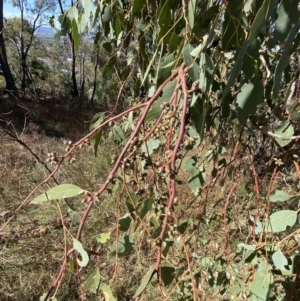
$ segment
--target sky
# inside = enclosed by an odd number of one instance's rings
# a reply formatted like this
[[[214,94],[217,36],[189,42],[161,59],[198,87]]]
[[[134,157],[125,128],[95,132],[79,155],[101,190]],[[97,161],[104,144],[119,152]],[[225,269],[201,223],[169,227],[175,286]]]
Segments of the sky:
[[[17,7],[13,7],[12,4],[11,0],[6,0],[5,2],[4,0],[4,5],[3,10],[5,19],[6,18],[10,18],[18,16],[20,16],[20,13],[18,8]]]

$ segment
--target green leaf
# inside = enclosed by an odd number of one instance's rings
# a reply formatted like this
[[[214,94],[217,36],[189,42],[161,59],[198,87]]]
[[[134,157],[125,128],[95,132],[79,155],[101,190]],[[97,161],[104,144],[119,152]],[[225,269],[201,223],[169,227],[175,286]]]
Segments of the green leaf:
[[[76,251],[80,254],[81,258],[81,261],[78,257],[77,260],[78,264],[81,268],[82,267],[88,266],[87,265],[89,261],[89,257],[87,253],[84,249],[81,243],[82,242],[80,242],[74,238],[73,239],[73,246]]]
[[[193,191],[196,191],[202,187],[205,181],[205,174],[202,170],[202,173],[196,166],[197,160],[195,156],[194,156],[186,161],[186,169],[191,175],[192,176],[188,179],[188,183],[190,187]]]
[[[93,138],[94,154],[96,158],[97,155],[98,148],[102,135],[102,131],[100,130],[95,134],[94,133]]]
[[[74,260],[70,258],[69,261],[69,267],[71,272],[74,273],[75,273],[75,264]]]
[[[152,209],[152,204],[153,206],[154,200],[151,198],[149,198],[143,201],[141,210],[138,213],[138,214],[140,218],[136,223],[134,232],[135,231],[137,230],[140,224],[140,220],[142,220],[148,212]]]
[[[173,32],[170,38],[169,42],[169,46],[170,50],[169,48],[170,53],[172,53],[178,49],[178,44],[179,46],[182,41],[182,37],[177,34],[175,33],[177,32]]]
[[[287,145],[292,141],[290,140],[289,140],[294,134],[294,129],[292,125],[288,120],[285,120],[282,124],[275,129],[275,134],[283,137],[287,139],[283,139],[275,138],[276,143],[281,147],[283,147]]]
[[[119,142],[124,144],[126,141],[126,139],[123,131],[119,125],[114,125],[113,130],[112,128],[112,132],[115,138],[115,140]]]
[[[274,39],[282,43],[284,41],[291,31],[292,27],[299,22],[299,10],[298,6],[299,2],[298,0],[282,0],[277,11],[278,18],[276,19],[275,26],[275,30]]]
[[[134,193],[131,193],[126,199],[126,203],[128,210],[131,215],[131,216],[135,221],[135,214],[132,213],[134,213],[136,209],[135,208],[137,207],[139,199]]]
[[[209,268],[213,266],[214,266],[215,263],[214,260],[213,260],[208,257],[203,257],[201,260],[201,265],[207,268]]]
[[[243,126],[247,121],[247,117],[251,114],[256,112],[256,109],[259,104],[263,103],[263,97],[262,99],[263,93],[264,91],[263,86],[259,78],[255,78],[254,82],[243,85],[243,86],[240,93],[239,92],[237,97],[238,113],[238,118],[240,122]]]
[[[104,11],[102,15],[102,18],[103,22],[107,22],[110,21],[111,17],[111,8],[108,6],[107,5],[104,9]]]
[[[101,290],[104,296],[105,301],[117,301],[114,297],[111,290],[109,286],[105,284],[101,284],[100,286],[100,290]]]
[[[112,233],[109,232],[107,233],[101,233],[99,238],[97,238],[97,242],[102,244],[107,242],[110,238],[110,234]]]
[[[124,237],[120,237],[117,242],[118,243],[114,242],[110,249],[111,253],[110,254],[110,258],[115,258],[116,256],[121,257],[125,256],[131,253],[134,249],[134,241],[131,235],[125,235]]]
[[[83,32],[87,25],[88,27],[90,23],[90,19],[92,11],[92,1],[90,0],[81,0],[82,5],[84,8],[84,15],[81,19],[81,20],[83,31],[80,32]]]
[[[230,91],[230,89],[234,86],[236,77],[238,76],[243,64],[243,59],[248,47],[247,42],[237,53],[235,60],[234,66],[232,67],[228,81],[224,89],[221,100],[222,104],[223,105],[224,105],[223,100],[224,102],[225,98]],[[222,110],[225,110],[225,108],[222,108]]]
[[[100,112],[96,114],[95,114],[92,119],[90,123],[89,130],[91,131],[96,128],[102,123],[105,118],[105,114],[107,113],[104,112]]]
[[[281,270],[281,274],[284,276],[290,276],[294,274],[297,274],[298,268],[300,265],[300,256],[298,255],[294,255],[290,257],[288,261],[289,261],[288,265],[286,270]]]
[[[96,268],[89,276],[84,282],[83,287],[84,291],[86,292],[88,291],[92,293],[96,294],[99,287],[100,281],[100,275],[99,268]]]
[[[285,192],[280,190],[276,190],[274,194],[270,196],[270,201],[272,202],[276,202],[278,201],[283,202],[288,200],[294,196],[292,196],[290,195]]]
[[[259,52],[261,45],[259,39],[254,39],[249,45],[249,46],[243,60],[243,64],[242,69],[243,70],[246,77],[246,79],[250,79],[256,76],[257,71],[259,68],[260,59],[259,57],[260,53]]]
[[[192,81],[195,82],[199,77],[199,66],[195,61],[191,54],[193,52],[194,48],[191,44],[187,44],[187,46],[186,44],[183,50],[184,59],[185,65],[191,67],[188,72],[191,77]]]
[[[149,140],[145,142],[142,146],[142,152],[148,153],[149,152],[150,157],[153,153],[155,149],[156,150],[160,145],[160,141],[161,140],[157,139],[150,138]]]
[[[134,299],[141,295],[143,291],[144,291],[148,284],[151,280],[155,273],[155,267],[156,266],[152,265],[146,274],[137,290],[132,298],[133,299]]]
[[[229,50],[233,46],[236,48],[240,48],[243,46],[245,38],[245,31],[242,25],[242,21],[243,13],[242,11],[243,7],[243,1],[237,0],[231,0],[227,4],[223,22],[222,23],[222,34],[221,38],[222,42],[222,48],[225,50]]]
[[[255,278],[252,285],[251,294],[252,292],[250,299],[252,301],[267,301],[268,299],[270,288],[273,282],[273,276],[271,272],[265,271],[267,272],[258,272],[255,274]]]
[[[237,266],[240,266],[245,263],[246,260],[255,252],[256,246],[254,245],[248,245],[244,243],[240,243],[238,246],[238,248],[244,248],[246,251],[243,256],[242,260],[238,262]]]
[[[251,43],[258,35],[258,34],[266,24],[270,9],[270,5],[272,5],[273,0],[265,0],[259,10],[255,17],[253,22],[250,28],[250,31],[248,39],[249,43]]]
[[[80,220],[81,220],[81,216],[76,212],[69,208],[68,211],[68,213],[71,219],[71,225],[73,226],[79,224]]]
[[[254,231],[256,235],[257,235],[263,231],[263,226],[260,220],[258,219],[257,218],[255,225]],[[249,217],[250,221],[250,225],[253,226],[255,219],[255,217],[251,215]]]
[[[157,87],[159,87],[171,74],[171,72],[173,68],[173,64],[175,63],[175,59],[174,54],[170,54],[170,55],[164,57],[160,62],[158,67],[157,80]]]
[[[120,218],[118,222],[119,222],[119,230],[123,232],[126,232],[129,228],[131,223],[131,219],[129,214],[128,213],[126,214]]]
[[[153,105],[150,110],[148,114],[147,113],[146,121],[150,121],[156,118],[160,115],[161,112],[160,105],[165,102],[169,102],[174,92],[176,85],[176,80],[174,80],[170,82],[164,87],[162,92],[163,94]]]
[[[134,0],[132,7],[132,20],[133,20],[136,13],[141,11],[141,10],[145,4],[147,2],[144,0]]]
[[[299,122],[300,120],[300,103],[297,102],[287,106],[289,114],[290,114],[290,119],[295,122]]]
[[[286,270],[285,266],[289,265],[288,264],[288,260],[287,259],[281,251],[282,250],[279,250],[274,253],[273,252],[272,258],[273,262],[277,269],[282,270]]]
[[[165,35],[169,29],[169,25],[171,24],[172,20],[171,7],[170,0],[165,0],[167,1],[161,1],[159,6],[157,10],[157,16],[158,22],[160,29],[158,37],[158,41],[160,41],[161,38],[164,38],[164,42],[166,42],[166,35]]]
[[[281,85],[282,76],[283,76],[284,69],[288,66],[290,57],[290,50],[292,46],[296,36],[298,34],[300,25],[300,21],[298,21],[298,22],[291,30],[285,41],[282,54],[276,67],[275,72],[274,78],[273,93],[273,98],[275,102],[278,102],[279,98],[279,93]]]
[[[79,43],[80,39],[78,29],[77,23],[75,19],[73,19],[72,22],[72,35],[74,42],[74,44],[75,52],[78,53],[79,47]]]
[[[47,295],[47,293],[44,293],[39,299],[39,301],[44,301]],[[49,300],[49,298],[46,300],[56,301],[58,300],[54,297],[50,298]]]
[[[84,192],[84,190],[78,186],[71,184],[61,184],[49,190],[37,197],[30,203],[35,204],[36,204],[48,201],[61,199],[73,197],[77,196]]]
[[[194,103],[192,107],[190,107],[190,110],[191,118],[194,124],[195,124],[195,128],[199,136],[201,142],[203,139],[205,128],[206,108],[204,99],[203,99],[199,97],[195,96]]]
[[[101,7],[100,9],[100,2],[99,4],[98,2],[97,7],[94,14],[93,19],[93,23],[92,27],[96,27],[95,26],[98,20],[98,18],[100,11]]]
[[[74,6],[73,6],[68,10],[67,15],[71,22],[74,20],[77,24],[78,20],[78,11],[76,7]]]
[[[172,265],[168,263],[165,263],[161,265],[161,274],[162,280],[165,286],[166,286],[170,285],[173,281],[175,277],[174,275],[175,269],[176,268]]]
[[[273,233],[285,231],[288,226],[291,227],[296,223],[297,219],[297,211],[291,210],[281,210],[271,214],[267,229],[268,232],[273,232]]]
[[[195,22],[196,6],[196,0],[190,0],[188,3],[188,23],[190,24],[188,24],[191,30],[193,29]]]

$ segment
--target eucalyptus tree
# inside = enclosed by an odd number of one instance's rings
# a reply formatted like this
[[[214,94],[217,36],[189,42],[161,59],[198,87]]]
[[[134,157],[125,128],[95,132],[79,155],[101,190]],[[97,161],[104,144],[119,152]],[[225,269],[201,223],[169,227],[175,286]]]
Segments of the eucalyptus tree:
[[[27,85],[25,81],[30,80],[30,75],[27,64],[27,60],[29,52],[35,38],[35,33],[39,27],[48,23],[49,15],[54,12],[55,8],[55,2],[52,0],[36,0],[32,2],[25,0],[12,0],[13,5],[20,10],[20,16],[19,20],[15,19],[19,24],[19,28],[16,28],[18,24],[11,24],[11,34],[9,38],[13,41],[17,49],[19,57],[20,67],[20,74],[21,88],[24,93]]]
[[[60,13],[59,21],[61,24],[61,29],[58,33],[63,36],[66,35],[68,36],[71,47],[71,57],[72,61],[71,68],[71,73],[72,85],[71,94],[74,96],[78,96],[79,94],[78,86],[77,82],[76,73],[76,62],[77,56],[78,46],[75,45],[74,37],[71,32],[69,27],[68,29],[65,24],[69,22],[69,20],[64,15],[68,14],[68,10],[70,6],[72,7],[77,4],[72,0],[66,2],[61,0],[57,0]],[[54,21],[52,17],[50,23],[55,27]],[[75,32],[74,30],[73,34],[77,36],[79,31]],[[72,26],[72,23],[68,25]]]
[[[13,77],[11,73],[9,65],[7,59],[5,44],[3,36],[4,26],[3,27],[4,22],[3,15],[3,0],[0,0],[0,51],[0,62],[2,69],[3,74],[5,78],[6,84],[6,89],[9,90],[15,90],[16,88]]]

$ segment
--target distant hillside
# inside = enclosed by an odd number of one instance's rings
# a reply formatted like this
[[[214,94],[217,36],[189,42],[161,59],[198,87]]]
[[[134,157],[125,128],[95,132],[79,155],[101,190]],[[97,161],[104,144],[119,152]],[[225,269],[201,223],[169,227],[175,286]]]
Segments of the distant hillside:
[[[39,27],[36,31],[35,34],[39,36],[54,36],[55,33],[53,29],[49,26],[43,26]]]

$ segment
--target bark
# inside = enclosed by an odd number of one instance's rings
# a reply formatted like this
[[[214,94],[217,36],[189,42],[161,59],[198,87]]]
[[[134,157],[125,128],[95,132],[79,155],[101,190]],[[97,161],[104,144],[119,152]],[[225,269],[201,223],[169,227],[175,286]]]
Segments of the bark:
[[[79,94],[76,77],[76,54],[74,42],[73,38],[71,33],[68,34],[71,45],[72,63],[71,71],[72,87],[72,95],[74,96],[78,96]],[[61,14],[64,14],[65,12],[63,8],[62,0],[58,0],[58,3],[60,8]],[[71,2],[71,6],[73,6],[73,0]]]
[[[16,88],[13,77],[12,76],[9,65],[8,64],[6,52],[5,44],[3,36],[3,0],[0,0],[0,63],[2,68],[3,74],[5,78],[6,84],[6,89],[9,90],[16,90]]]
[[[72,84],[72,95],[74,96],[78,96],[79,94],[77,85],[76,74],[76,55],[74,41],[71,34],[69,34],[69,38],[71,43],[72,53],[72,68],[71,72]]]
[[[97,83],[97,70],[99,62],[99,46],[97,49],[96,55],[96,59],[94,67],[94,75],[93,90],[90,101],[93,105],[93,103],[96,91]]]

